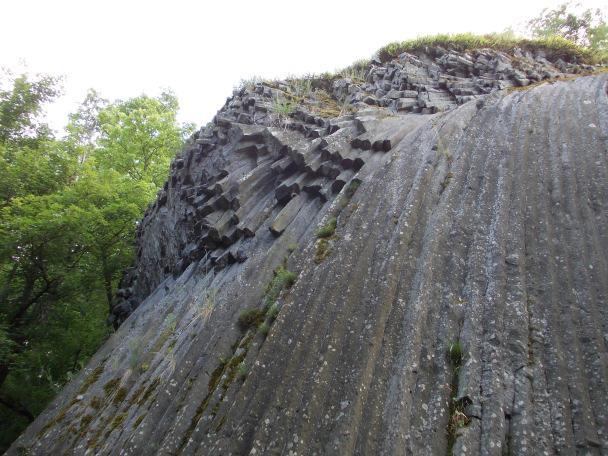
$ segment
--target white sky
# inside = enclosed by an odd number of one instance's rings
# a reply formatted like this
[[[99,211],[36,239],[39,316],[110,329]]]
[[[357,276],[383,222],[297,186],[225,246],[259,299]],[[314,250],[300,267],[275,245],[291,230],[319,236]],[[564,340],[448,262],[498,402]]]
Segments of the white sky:
[[[75,111],[90,86],[109,99],[126,98],[144,93],[156,96],[164,86],[176,91],[181,106],[180,120],[202,125],[210,121],[240,80],[252,77],[284,77],[290,74],[318,73],[344,67],[357,59],[368,57],[386,43],[430,34],[467,32],[487,33],[518,25],[535,16],[545,7],[556,7],[562,0],[489,0],[429,1],[384,0],[364,1],[301,0],[297,2],[268,0],[250,1],[225,0],[216,2],[176,0],[171,1],[99,0],[1,0],[0,5],[0,65],[18,71],[26,64],[28,71],[65,76],[65,95],[46,110],[55,129],[64,126],[69,112]],[[603,6],[606,0],[588,0],[581,2],[585,8]]]

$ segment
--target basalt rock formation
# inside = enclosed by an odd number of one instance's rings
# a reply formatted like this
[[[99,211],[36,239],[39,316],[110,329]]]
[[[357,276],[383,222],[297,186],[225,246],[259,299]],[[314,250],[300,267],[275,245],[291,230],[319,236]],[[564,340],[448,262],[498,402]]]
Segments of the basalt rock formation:
[[[372,61],[364,73],[342,78],[249,83],[237,90],[209,125],[196,134],[172,164],[167,183],[146,213],[137,232],[137,261],[123,280],[111,319],[118,329],[82,372],[12,446],[8,454],[216,455],[273,454],[501,455],[608,454],[608,104],[605,74],[578,76],[596,69],[539,53],[482,49],[466,53],[436,47],[385,62]]]

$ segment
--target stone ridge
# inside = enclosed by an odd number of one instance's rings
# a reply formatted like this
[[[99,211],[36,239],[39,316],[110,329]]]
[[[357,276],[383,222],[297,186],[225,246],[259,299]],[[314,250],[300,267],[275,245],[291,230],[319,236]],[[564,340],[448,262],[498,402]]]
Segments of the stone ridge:
[[[297,214],[307,199],[316,198],[324,204],[331,200],[377,152],[387,152],[405,135],[405,130],[378,137],[377,124],[382,117],[414,113],[426,115],[448,110],[501,89],[526,86],[541,81],[594,70],[592,66],[546,60],[542,52],[535,54],[516,50],[513,55],[486,49],[462,53],[437,48],[429,55],[402,54],[398,58],[384,64],[375,59],[364,74],[356,74],[352,77],[323,81],[288,81],[249,84],[235,91],[210,124],[195,134],[184,150],[172,163],[169,178],[154,204],[149,207],[137,231],[137,257],[134,267],[127,271],[117,293],[110,320],[117,327],[167,277],[181,274],[193,262],[203,261],[207,267],[217,270],[245,260],[253,243],[246,241],[255,235],[268,217],[273,217],[270,229],[277,237]]]

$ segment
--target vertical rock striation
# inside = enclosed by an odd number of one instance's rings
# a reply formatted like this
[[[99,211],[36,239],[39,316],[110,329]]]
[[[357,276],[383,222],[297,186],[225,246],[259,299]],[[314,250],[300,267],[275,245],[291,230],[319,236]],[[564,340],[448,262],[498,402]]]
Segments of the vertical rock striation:
[[[305,103],[285,117],[275,105],[295,92],[284,84],[258,84],[238,90],[207,128],[203,129],[172,164],[170,178],[138,229],[138,259],[119,292],[113,320],[121,325],[88,366],[14,444],[7,454],[136,454],[189,455],[294,454],[477,455],[608,454],[608,163],[608,104],[605,74],[539,85],[526,90],[506,92],[499,89],[574,71],[573,65],[524,55],[516,59],[491,50],[468,54],[438,50],[429,55],[405,55],[385,65],[372,66],[363,82],[341,79],[323,87],[334,102]]]

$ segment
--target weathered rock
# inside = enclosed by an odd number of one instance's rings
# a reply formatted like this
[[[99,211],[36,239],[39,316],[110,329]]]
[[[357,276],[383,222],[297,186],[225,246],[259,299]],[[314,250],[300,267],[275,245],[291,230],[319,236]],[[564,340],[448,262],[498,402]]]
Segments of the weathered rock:
[[[239,90],[209,127],[198,135],[208,149],[198,162],[187,148],[173,164],[169,181],[137,228],[137,261],[121,282],[111,319],[118,329],[84,369],[15,443],[7,454],[141,454],[387,454],[468,454],[603,454],[608,452],[608,355],[606,338],[608,282],[608,174],[605,158],[608,121],[607,74],[496,94],[502,83],[517,84],[509,55],[488,50],[459,53],[445,49],[430,49],[421,57],[402,53],[397,62],[375,63],[355,93],[403,91],[403,97],[377,99],[378,106],[331,122],[314,143],[303,124],[321,128],[319,117],[302,109],[289,123],[300,127],[288,131],[271,116],[250,118],[261,125],[239,124],[239,114],[276,95],[284,84]],[[522,51],[519,60],[526,79],[536,70],[573,71],[573,64],[534,58]],[[242,310],[265,308],[264,325],[245,328],[237,322]],[[415,91],[417,107],[432,115],[395,113],[399,101],[410,99],[405,91]],[[276,290],[275,272],[280,266],[296,273],[295,285]],[[346,82],[327,89],[345,90]],[[439,113],[441,102],[451,109]]]

